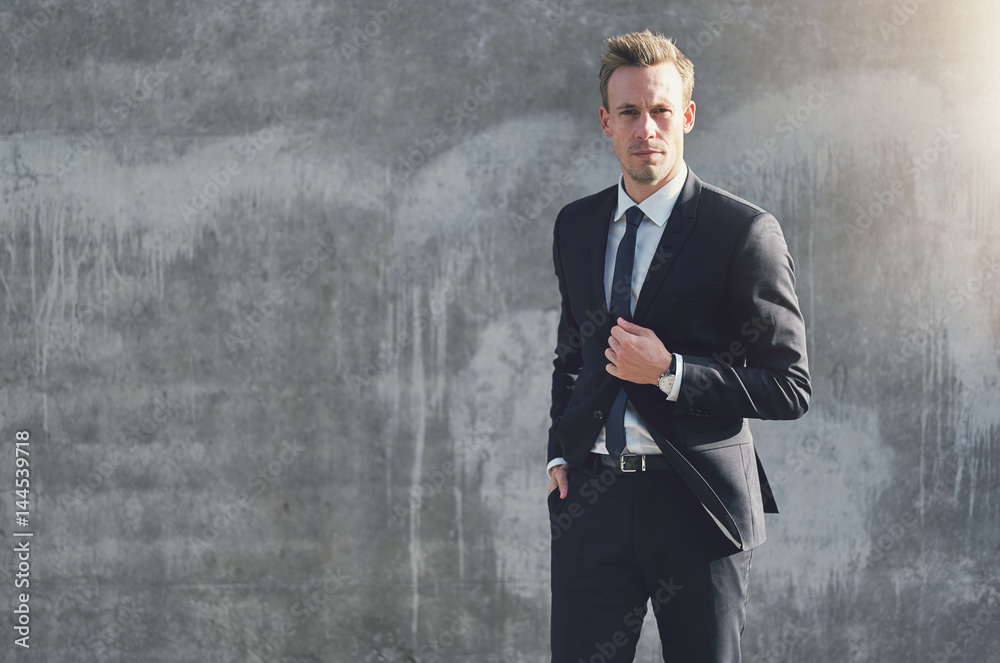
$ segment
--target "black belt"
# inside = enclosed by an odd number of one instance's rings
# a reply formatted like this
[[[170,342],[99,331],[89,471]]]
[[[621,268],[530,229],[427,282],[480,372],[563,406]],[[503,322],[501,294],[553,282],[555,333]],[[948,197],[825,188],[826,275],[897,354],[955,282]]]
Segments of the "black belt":
[[[640,455],[628,453],[623,453],[618,462],[608,454],[599,454],[591,453],[592,456],[596,456],[599,464],[611,469],[617,474],[622,474],[645,471],[666,470],[673,470],[672,466],[663,455]]]

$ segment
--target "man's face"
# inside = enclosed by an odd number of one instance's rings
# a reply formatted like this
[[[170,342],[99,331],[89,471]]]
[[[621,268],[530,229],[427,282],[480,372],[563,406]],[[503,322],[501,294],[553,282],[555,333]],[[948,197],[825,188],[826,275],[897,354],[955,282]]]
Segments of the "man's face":
[[[612,74],[608,84],[608,108],[601,107],[599,112],[604,133],[613,138],[613,149],[622,166],[627,192],[638,202],[652,194],[673,178],[679,170],[683,154],[683,136],[693,128],[695,116],[695,105],[692,101],[685,104],[682,81],[675,64],[667,62],[650,67],[621,67]]]

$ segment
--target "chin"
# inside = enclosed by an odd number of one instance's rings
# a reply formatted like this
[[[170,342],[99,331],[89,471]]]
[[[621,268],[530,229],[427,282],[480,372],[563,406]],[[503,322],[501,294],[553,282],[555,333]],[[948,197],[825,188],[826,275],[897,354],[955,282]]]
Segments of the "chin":
[[[640,184],[651,184],[656,182],[666,174],[666,171],[660,171],[660,169],[648,168],[633,168],[628,170],[628,174],[632,180]]]

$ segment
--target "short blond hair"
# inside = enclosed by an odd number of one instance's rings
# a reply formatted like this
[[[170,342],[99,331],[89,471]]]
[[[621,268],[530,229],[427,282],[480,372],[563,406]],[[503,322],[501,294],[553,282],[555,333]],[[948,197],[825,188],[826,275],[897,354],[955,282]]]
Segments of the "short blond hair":
[[[648,29],[642,32],[634,32],[609,38],[606,43],[607,50],[602,56],[602,62],[599,76],[600,82],[600,90],[604,107],[609,110],[608,87],[611,76],[620,67],[629,66],[648,67],[667,62],[673,63],[679,72],[684,88],[685,106],[691,101],[694,84],[694,65],[675,45],[674,41],[659,34],[653,34]]]

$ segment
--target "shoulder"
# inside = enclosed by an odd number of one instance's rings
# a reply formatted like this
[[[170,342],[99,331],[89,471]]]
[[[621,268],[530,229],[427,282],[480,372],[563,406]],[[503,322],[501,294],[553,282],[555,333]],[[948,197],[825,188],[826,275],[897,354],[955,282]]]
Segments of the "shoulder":
[[[727,191],[716,186],[702,182],[701,187],[699,206],[699,212],[708,211],[713,213],[726,212],[739,219],[749,220],[769,214],[766,210]]]
[[[706,232],[710,232],[712,237],[721,244],[732,242],[734,247],[762,246],[771,249],[787,250],[779,223],[773,215],[761,207],[716,186],[699,181],[698,203],[697,208],[698,225]]]
[[[601,191],[576,200],[564,206],[560,211],[556,220],[568,217],[578,217],[584,215],[590,215],[595,213],[614,200],[617,194],[617,184]]]

